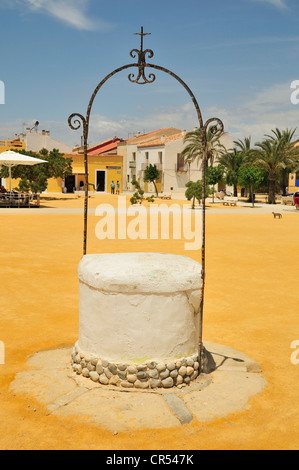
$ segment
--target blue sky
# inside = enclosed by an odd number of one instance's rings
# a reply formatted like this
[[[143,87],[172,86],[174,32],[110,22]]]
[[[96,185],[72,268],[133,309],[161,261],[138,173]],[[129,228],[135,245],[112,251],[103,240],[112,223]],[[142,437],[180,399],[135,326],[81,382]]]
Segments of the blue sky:
[[[205,120],[214,116],[222,119],[228,132],[236,139],[251,136],[254,143],[275,128],[296,128],[299,123],[299,106],[291,103],[291,82],[299,79],[299,1],[295,0],[177,0],[109,0],[0,0],[1,27],[0,32],[0,79],[5,85],[5,104],[0,105],[0,138],[10,138],[32,124],[34,120],[40,121],[40,129],[50,130],[53,137],[73,145],[80,143],[80,132],[70,130],[67,123],[68,116],[75,112],[85,114],[89,100],[97,84],[108,74],[118,67],[134,62],[129,53],[134,48],[139,48],[140,39],[132,33],[139,32],[141,26],[152,35],[145,37],[145,47],[154,50],[154,57],[148,61],[171,70],[186,82],[196,97]],[[147,132],[159,128],[171,126],[189,130],[198,125],[194,108],[185,90],[171,77],[157,71],[155,84],[142,86],[129,83],[126,70],[109,79],[95,100],[90,127],[90,145],[114,136],[125,138],[139,130]]]

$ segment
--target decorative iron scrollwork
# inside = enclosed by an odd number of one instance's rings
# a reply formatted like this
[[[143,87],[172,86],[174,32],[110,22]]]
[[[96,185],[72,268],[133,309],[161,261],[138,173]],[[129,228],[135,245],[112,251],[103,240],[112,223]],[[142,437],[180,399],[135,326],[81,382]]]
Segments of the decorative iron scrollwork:
[[[214,135],[220,135],[223,133],[224,129],[224,125],[222,121],[218,118],[215,118],[215,117],[208,120],[207,120],[203,127],[203,131],[207,132],[211,132]]]
[[[146,62],[146,55],[148,55],[148,58],[152,58],[154,55],[153,51],[150,49],[143,50],[143,37],[151,33],[143,33],[143,27],[141,27],[141,33],[134,33],[141,36],[141,43],[140,50],[136,49],[131,50],[130,55],[132,58],[136,58],[138,55],[138,65],[137,63],[138,71],[138,75],[136,79],[133,73],[129,74],[128,78],[132,83],[141,84],[146,84],[153,83],[157,77],[152,73],[146,78],[144,69],[149,65]]]
[[[201,133],[202,145],[204,146],[206,145],[207,133],[208,132],[216,136],[220,136],[223,134],[224,130],[224,125],[222,121],[218,118],[212,118],[208,119],[202,128],[202,135]]]
[[[75,113],[71,115],[70,115],[68,119],[68,123],[70,128],[73,130],[77,130],[81,128],[81,127],[83,123],[83,127],[85,130],[85,125],[86,121],[84,117],[80,114]],[[76,118],[78,119],[75,119]]]

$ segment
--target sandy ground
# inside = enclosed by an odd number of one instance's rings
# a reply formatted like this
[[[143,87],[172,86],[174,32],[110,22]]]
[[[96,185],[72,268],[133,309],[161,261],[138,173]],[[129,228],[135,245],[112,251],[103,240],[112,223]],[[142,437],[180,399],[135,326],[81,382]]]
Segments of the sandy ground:
[[[268,384],[264,392],[250,399],[250,408],[209,423],[201,423],[195,420],[179,428],[155,430],[142,429],[130,432],[120,432],[116,435],[74,417],[63,418],[51,415],[30,396],[11,393],[9,387],[16,374],[25,367],[29,356],[42,350],[73,344],[78,339],[78,294],[77,267],[82,254],[82,241],[83,219],[80,213],[55,213],[19,211],[15,213],[1,212],[0,248],[2,265],[1,282],[0,340],[5,344],[5,365],[0,365],[0,449],[170,449],[299,449],[298,385],[299,365],[291,364],[291,343],[299,339],[298,316],[298,277],[299,257],[297,245],[299,238],[299,213],[291,207],[285,207],[282,219],[274,219],[270,211],[226,209],[219,205],[219,213],[207,212],[207,270],[204,321],[204,339],[229,346],[255,359],[260,365]],[[200,252],[184,251],[184,240],[126,240],[111,240],[99,241],[95,236],[96,217],[92,214],[89,219],[88,252],[154,251],[186,255],[200,262]],[[83,198],[62,197],[43,200],[41,205],[57,209],[83,209]],[[94,208],[101,202],[116,204],[116,197],[90,198],[90,207]]]

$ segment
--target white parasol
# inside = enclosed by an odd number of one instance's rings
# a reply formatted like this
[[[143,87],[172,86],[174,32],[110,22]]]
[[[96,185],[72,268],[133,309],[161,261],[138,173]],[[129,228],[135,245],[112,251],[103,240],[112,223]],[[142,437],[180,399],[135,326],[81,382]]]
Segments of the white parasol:
[[[0,165],[8,166],[9,170],[9,177],[10,181],[9,185],[10,191],[11,193],[11,168],[18,165],[34,165],[42,163],[48,163],[44,160],[43,160],[14,152],[12,151],[5,151],[7,152],[0,153]]]

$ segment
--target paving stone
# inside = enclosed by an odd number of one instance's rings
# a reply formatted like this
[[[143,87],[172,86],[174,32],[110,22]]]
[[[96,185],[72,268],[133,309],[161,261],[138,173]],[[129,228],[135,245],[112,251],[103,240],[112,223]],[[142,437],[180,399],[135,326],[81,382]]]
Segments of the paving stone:
[[[184,403],[177,395],[169,393],[165,394],[164,393],[164,398],[167,403],[171,409],[175,414],[182,424],[185,424],[191,422],[193,418],[192,414],[190,412]]]

